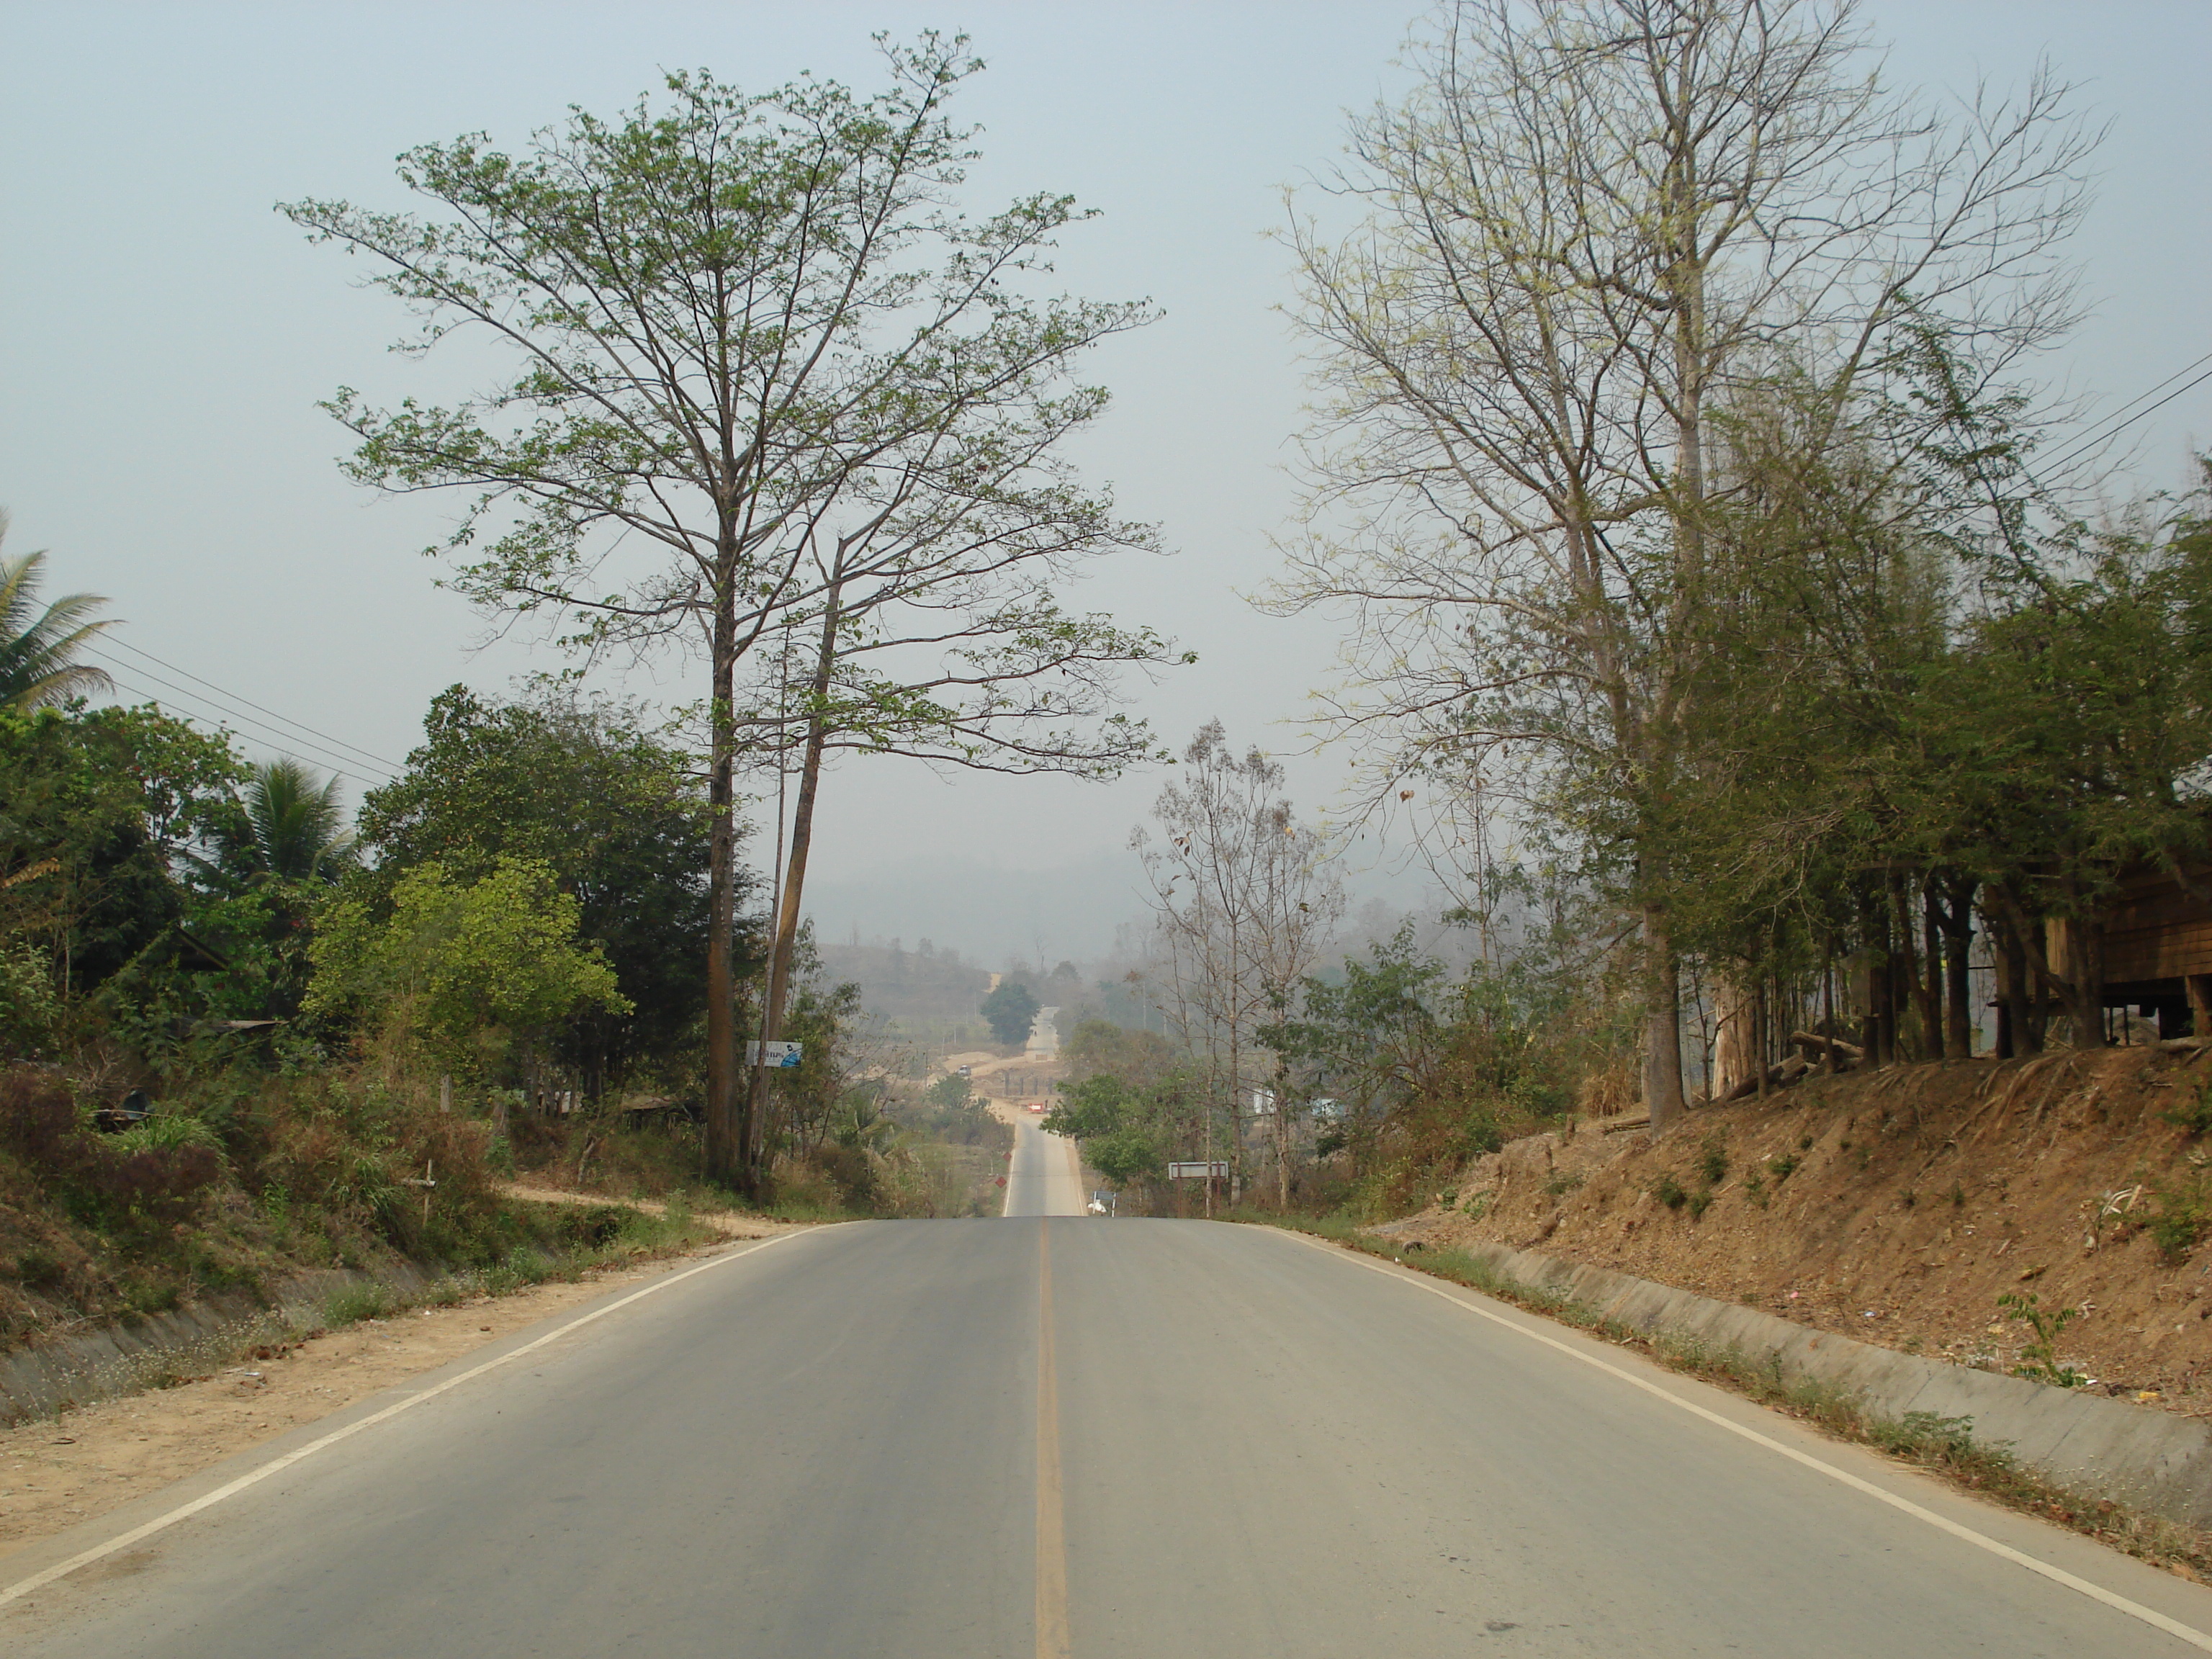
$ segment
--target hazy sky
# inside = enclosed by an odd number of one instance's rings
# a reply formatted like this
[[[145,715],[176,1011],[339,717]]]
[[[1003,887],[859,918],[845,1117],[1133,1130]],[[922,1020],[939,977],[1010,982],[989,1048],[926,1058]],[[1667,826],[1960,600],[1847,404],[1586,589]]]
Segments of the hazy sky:
[[[376,758],[342,768],[356,787],[404,757],[430,696],[458,679],[492,690],[553,659],[511,640],[479,650],[483,622],[435,588],[419,549],[440,538],[450,502],[378,500],[337,476],[344,434],[313,405],[346,382],[386,394],[451,384],[385,354],[402,319],[340,253],[310,247],[270,204],[308,195],[405,206],[390,164],[402,148],[479,128],[513,145],[576,103],[607,112],[684,65],[759,88],[805,69],[872,88],[872,32],[967,29],[990,65],[955,107],[985,129],[969,201],[978,211],[1032,188],[1070,191],[1103,216],[1065,238],[1060,271],[1073,292],[1155,300],[1165,319],[1091,360],[1117,406],[1078,453],[1132,515],[1159,521],[1176,557],[1127,562],[1077,593],[1079,603],[1171,630],[1202,658],[1138,700],[1171,741],[1218,714],[1237,741],[1291,751],[1304,694],[1327,674],[1334,636],[1322,621],[1261,618],[1239,598],[1267,580],[1292,489],[1282,469],[1302,404],[1282,252],[1267,240],[1280,190],[1337,155],[1344,112],[1395,82],[1389,62],[1414,9],[1406,4],[0,4],[0,501],[14,515],[8,550],[49,549],[54,583],[111,595],[129,641],[167,663]],[[2212,349],[2207,188],[2212,127],[2200,80],[2212,53],[2212,3],[1890,1],[1866,9],[1899,82],[1956,90],[2014,84],[2046,52],[2112,127],[2100,203],[2081,241],[2094,318],[2047,366],[2053,380],[2118,404]],[[881,761],[846,764],[827,783],[816,860],[825,932],[915,936],[898,892],[939,866],[1079,869],[1091,888],[1159,787],[1157,773],[1109,787],[954,777]],[[2191,442],[2212,439],[2212,382],[2136,426],[2147,482],[2178,483]],[[1098,948],[1096,926],[1034,914],[947,942],[992,954],[1040,939],[1054,956]],[[189,713],[222,712],[194,682],[119,650],[118,679]],[[1343,757],[1294,761],[1300,801],[1326,806]],[[277,739],[235,720],[248,748],[331,763],[350,750]],[[674,661],[626,689],[678,701],[693,695],[693,666]]]

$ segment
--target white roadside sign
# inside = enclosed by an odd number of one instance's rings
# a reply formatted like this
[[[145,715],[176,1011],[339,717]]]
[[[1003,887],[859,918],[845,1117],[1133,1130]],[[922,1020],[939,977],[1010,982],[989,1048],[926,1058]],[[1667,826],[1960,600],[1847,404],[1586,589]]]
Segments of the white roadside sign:
[[[771,1068],[797,1068],[801,1065],[802,1044],[795,1042],[771,1042],[764,1044],[756,1041],[747,1044],[746,1064],[750,1066],[762,1064],[763,1046],[766,1051],[766,1065]]]

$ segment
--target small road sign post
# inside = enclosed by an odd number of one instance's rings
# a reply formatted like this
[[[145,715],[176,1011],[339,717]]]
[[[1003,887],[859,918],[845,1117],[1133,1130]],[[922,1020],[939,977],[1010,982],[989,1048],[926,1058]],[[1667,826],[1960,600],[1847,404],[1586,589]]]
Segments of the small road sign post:
[[[1169,1179],[1226,1180],[1230,1172],[1227,1161],[1210,1161],[1170,1162],[1167,1167]]]

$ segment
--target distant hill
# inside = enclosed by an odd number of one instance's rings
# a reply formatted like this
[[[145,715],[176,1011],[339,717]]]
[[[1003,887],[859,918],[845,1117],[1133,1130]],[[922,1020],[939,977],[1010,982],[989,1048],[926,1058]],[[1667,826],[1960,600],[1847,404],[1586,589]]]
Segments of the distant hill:
[[[888,945],[823,944],[817,946],[826,976],[834,981],[855,981],[862,987],[864,1004],[870,1012],[900,1021],[975,1019],[991,981],[991,974],[951,949],[939,951],[926,939],[909,951],[896,941]]]
[[[925,937],[960,951],[968,961],[1002,969],[1016,963],[1097,960],[1114,951],[1118,928],[1146,918],[1142,867],[1133,853],[1115,851],[1046,869],[1006,867],[976,858],[917,858],[880,867],[846,880],[822,870],[810,880],[805,909],[820,941],[847,943],[900,939],[915,950]]]

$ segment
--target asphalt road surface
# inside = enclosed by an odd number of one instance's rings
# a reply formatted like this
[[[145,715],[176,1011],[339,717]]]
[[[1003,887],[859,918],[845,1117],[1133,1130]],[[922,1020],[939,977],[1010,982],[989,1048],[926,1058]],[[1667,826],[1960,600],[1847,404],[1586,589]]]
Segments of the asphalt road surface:
[[[1086,1213],[1087,1196],[1083,1186],[1076,1146],[1073,1141],[1044,1133],[1035,1118],[1018,1110],[1012,1121],[1017,1135],[1003,1213],[1007,1218],[1080,1217]]]
[[[0,1651],[25,1659],[355,1659],[461,1656],[962,1659],[1186,1655],[1216,1659],[1497,1655],[2061,1656],[2074,1659],[2201,1652],[2212,1593],[1969,1498],[1561,1327],[1271,1231],[1194,1222],[1011,1219],[849,1224],[741,1247],[512,1340],[58,1542],[0,1560]],[[119,1547],[23,1595],[6,1588],[118,1538]],[[164,1526],[179,1505],[228,1492]]]

